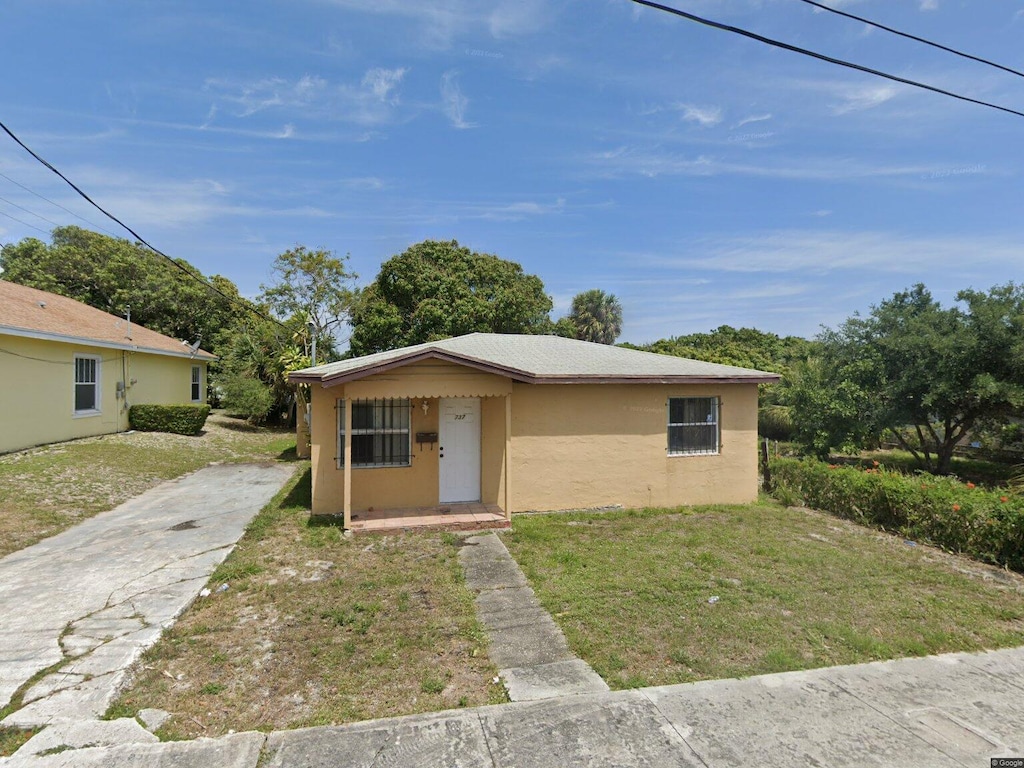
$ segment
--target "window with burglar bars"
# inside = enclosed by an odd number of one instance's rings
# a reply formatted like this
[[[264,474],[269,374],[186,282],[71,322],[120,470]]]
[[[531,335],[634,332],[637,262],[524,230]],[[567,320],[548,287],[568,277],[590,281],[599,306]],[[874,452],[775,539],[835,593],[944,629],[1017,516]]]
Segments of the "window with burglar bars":
[[[99,358],[94,356],[83,356],[75,355],[74,360],[74,413],[79,414],[89,414],[99,412],[98,366]]]
[[[717,454],[719,450],[719,403],[718,398],[710,397],[690,398],[669,398],[668,407],[668,455],[696,455]]]
[[[342,399],[337,401],[338,425],[338,448],[337,467],[344,467],[344,451],[346,436],[351,438],[351,459],[353,467],[386,467],[407,466],[411,465],[411,408],[409,399],[380,399],[347,401]],[[348,404],[352,409],[350,437],[345,434],[345,410]]]

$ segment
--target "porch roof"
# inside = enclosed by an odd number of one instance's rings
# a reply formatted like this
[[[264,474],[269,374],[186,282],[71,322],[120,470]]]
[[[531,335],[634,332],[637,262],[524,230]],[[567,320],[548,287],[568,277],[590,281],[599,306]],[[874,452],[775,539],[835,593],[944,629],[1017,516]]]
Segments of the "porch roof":
[[[582,383],[764,383],[779,380],[777,374],[553,336],[479,333],[471,334],[387,351],[304,369],[291,373],[288,378],[293,382],[316,383],[328,387],[360,379],[421,360],[437,359],[504,376],[518,382],[563,384]]]

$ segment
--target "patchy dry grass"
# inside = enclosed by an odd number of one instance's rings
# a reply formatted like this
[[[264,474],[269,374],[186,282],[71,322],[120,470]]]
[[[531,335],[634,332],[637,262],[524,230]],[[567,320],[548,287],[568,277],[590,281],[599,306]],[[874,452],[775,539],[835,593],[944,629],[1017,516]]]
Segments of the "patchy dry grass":
[[[245,422],[215,413],[208,418],[203,433],[193,437],[170,434],[139,432],[115,434],[50,445],[0,456],[0,556],[21,549],[95,514],[107,510],[161,482],[198,469],[214,461],[256,461],[294,457],[294,433],[290,431],[252,427]]]
[[[517,517],[505,540],[545,606],[563,629],[574,651],[593,666],[613,689],[730,677],[963,650],[1024,645],[1024,578],[815,512],[765,502],[757,505]]]
[[[458,538],[444,533],[415,533],[345,539],[336,527],[309,523],[309,471],[302,472],[259,514],[238,546],[211,579],[212,595],[198,599],[134,669],[134,682],[113,706],[119,714],[132,714],[145,707],[158,707],[175,713],[160,735],[170,739],[221,735],[232,729],[276,729],[344,722],[505,701],[504,687],[491,683],[496,671],[486,654],[486,643],[458,562]]]

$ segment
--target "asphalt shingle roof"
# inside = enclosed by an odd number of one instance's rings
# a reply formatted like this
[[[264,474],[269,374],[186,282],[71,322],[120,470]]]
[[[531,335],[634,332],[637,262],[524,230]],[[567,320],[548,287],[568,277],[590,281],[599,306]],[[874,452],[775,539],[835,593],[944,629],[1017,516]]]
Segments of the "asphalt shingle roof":
[[[518,380],[539,382],[600,381],[744,381],[755,382],[772,381],[778,378],[777,374],[553,336],[480,333],[466,335],[388,351],[308,368],[291,374],[295,381],[319,381],[326,385],[355,379],[407,362],[434,357],[477,366]]]
[[[0,279],[0,335],[18,335],[84,344],[92,344],[135,351],[145,351],[206,360],[217,359],[214,355],[199,349],[194,355],[182,342],[134,323],[129,328],[126,319],[112,315],[73,299]]]

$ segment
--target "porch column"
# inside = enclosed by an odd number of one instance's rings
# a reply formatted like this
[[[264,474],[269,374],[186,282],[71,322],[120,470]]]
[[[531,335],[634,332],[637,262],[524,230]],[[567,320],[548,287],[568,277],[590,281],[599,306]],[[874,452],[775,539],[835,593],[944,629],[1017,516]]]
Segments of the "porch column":
[[[512,408],[511,393],[505,395],[505,440],[504,463],[505,472],[504,505],[506,519],[510,520],[512,511],[512,464],[511,459],[512,443],[511,439],[512,433]]]
[[[344,405],[344,433],[345,437],[343,451],[344,475],[343,508],[343,525],[346,530],[351,529],[351,489],[352,475],[351,448],[352,414],[351,399],[346,397],[343,401]]]

